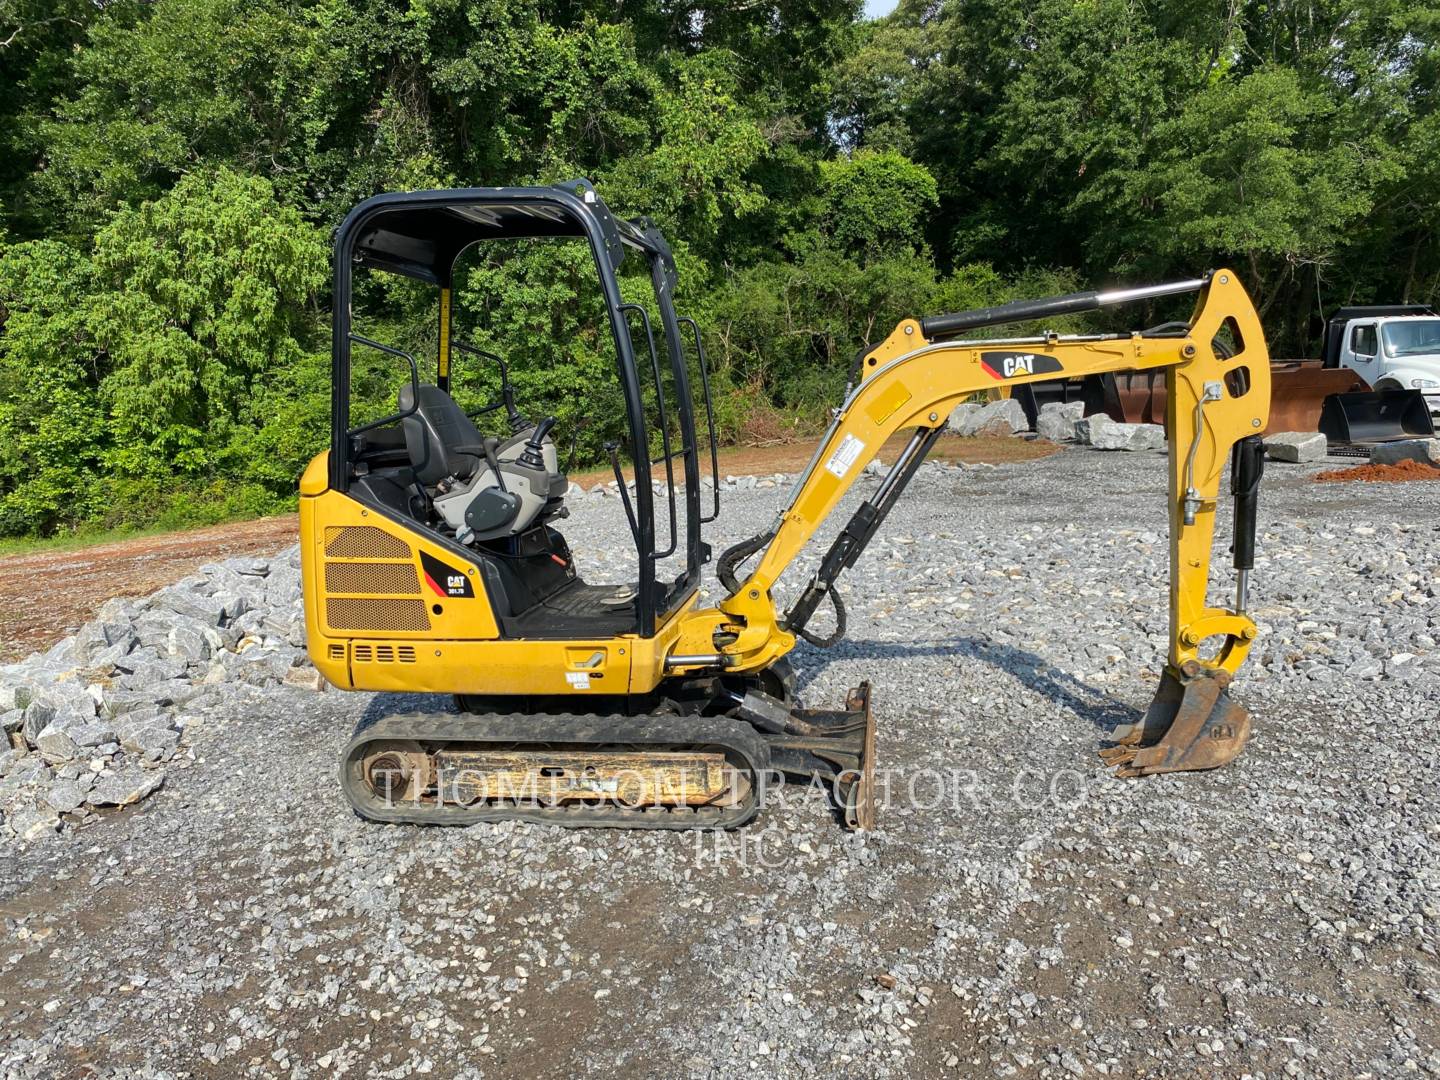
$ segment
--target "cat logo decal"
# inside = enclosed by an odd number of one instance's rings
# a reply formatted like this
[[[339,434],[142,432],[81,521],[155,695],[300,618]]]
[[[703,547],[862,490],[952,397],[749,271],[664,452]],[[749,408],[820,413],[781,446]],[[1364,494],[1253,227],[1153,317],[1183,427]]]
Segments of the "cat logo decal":
[[[1059,361],[1047,355],[1014,351],[987,351],[980,354],[981,365],[990,376],[998,380],[1004,380],[1039,374],[1061,373],[1064,369]]]

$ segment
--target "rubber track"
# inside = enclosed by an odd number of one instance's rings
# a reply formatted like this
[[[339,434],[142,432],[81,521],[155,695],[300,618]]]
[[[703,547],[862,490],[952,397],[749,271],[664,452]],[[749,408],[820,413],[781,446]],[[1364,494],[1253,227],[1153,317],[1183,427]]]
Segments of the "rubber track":
[[[769,748],[762,737],[747,723],[722,717],[640,717],[568,714],[411,714],[382,718],[358,730],[340,758],[341,787],[357,813],[370,820],[397,823],[467,825],[482,822],[517,820],[571,827],[609,827],[671,829],[731,829],[747,823],[760,809],[770,766]],[[751,774],[751,797],[739,806],[724,808],[573,809],[521,806],[479,808],[450,804],[440,806],[400,802],[389,804],[375,797],[358,773],[365,745],[380,740],[471,743],[592,745],[596,748],[647,743],[665,747],[721,746],[744,761]]]

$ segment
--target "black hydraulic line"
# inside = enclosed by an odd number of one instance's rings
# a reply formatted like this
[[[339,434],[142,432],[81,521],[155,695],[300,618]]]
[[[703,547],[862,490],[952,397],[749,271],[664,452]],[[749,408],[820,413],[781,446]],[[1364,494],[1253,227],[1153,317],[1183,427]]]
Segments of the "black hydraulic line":
[[[983,327],[1028,321],[1054,316],[1092,311],[1105,307],[1158,297],[1198,291],[1208,283],[1208,277],[1158,285],[1103,291],[1088,291],[1032,300],[1024,300],[968,311],[927,317],[920,320],[922,333],[929,339]]]
[[[738,570],[742,563],[769,544],[776,534],[776,528],[772,526],[763,532],[737,543],[724,551],[717,561],[716,568],[718,577],[729,593],[733,594],[739,591]]]
[[[841,573],[855,562],[871,540],[943,431],[944,425],[933,428],[918,429],[887,474],[873,497],[861,505],[833,542],[819,569],[785,617],[786,627],[811,644],[823,648],[831,647],[843,638],[846,628],[845,607],[833,584]],[[835,609],[836,625],[829,635],[823,637],[809,633],[806,627],[822,600],[828,594]]]
[[[804,617],[808,620],[813,615],[814,605],[818,603],[819,596],[829,595],[833,609],[835,624],[829,635],[818,635],[811,632],[803,625],[789,623],[787,614],[787,625],[789,629],[804,640],[818,648],[830,648],[843,640],[848,628],[848,619],[847,612],[839,592],[832,588],[826,587],[823,592],[816,594],[817,598],[811,606],[811,611]]]

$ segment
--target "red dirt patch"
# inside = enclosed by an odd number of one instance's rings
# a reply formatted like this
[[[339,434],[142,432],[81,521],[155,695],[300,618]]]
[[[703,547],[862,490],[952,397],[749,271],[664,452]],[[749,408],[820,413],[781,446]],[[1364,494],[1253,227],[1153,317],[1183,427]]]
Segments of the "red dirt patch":
[[[52,645],[90,619],[98,605],[115,596],[145,596],[208,563],[236,556],[273,554],[298,540],[298,516],[286,515],[195,530],[106,543],[73,550],[44,551],[0,558],[0,662],[9,662]]]
[[[1316,474],[1314,478],[1317,482],[1337,482],[1354,481],[1377,482],[1398,482],[1420,480],[1440,480],[1440,469],[1414,460],[1408,460],[1394,464],[1370,464],[1349,468],[1324,471]]]

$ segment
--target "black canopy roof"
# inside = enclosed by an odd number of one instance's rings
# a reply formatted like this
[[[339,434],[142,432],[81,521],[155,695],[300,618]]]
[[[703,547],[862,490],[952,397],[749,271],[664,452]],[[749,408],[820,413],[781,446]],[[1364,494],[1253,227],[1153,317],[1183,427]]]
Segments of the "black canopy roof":
[[[380,195],[359,205],[347,217],[337,234],[337,257],[438,285],[448,285],[456,258],[469,246],[486,239],[548,237],[587,237],[608,256],[612,271],[620,266],[627,246],[661,256],[672,274],[673,262],[667,242],[646,218],[631,222],[616,219],[588,181],[582,179],[554,186],[518,188],[469,188]]]

